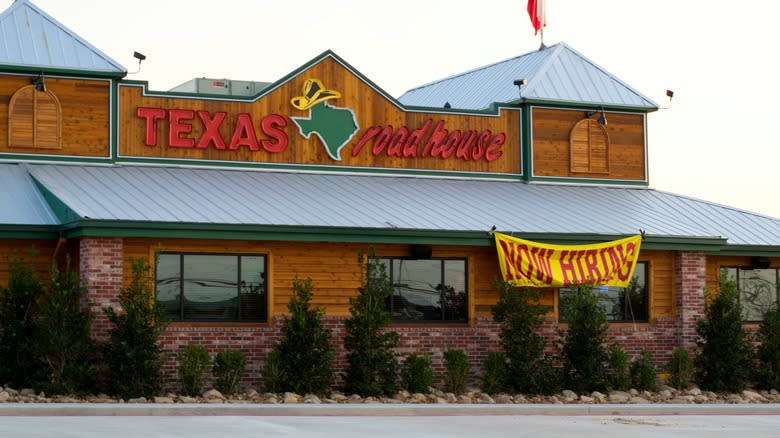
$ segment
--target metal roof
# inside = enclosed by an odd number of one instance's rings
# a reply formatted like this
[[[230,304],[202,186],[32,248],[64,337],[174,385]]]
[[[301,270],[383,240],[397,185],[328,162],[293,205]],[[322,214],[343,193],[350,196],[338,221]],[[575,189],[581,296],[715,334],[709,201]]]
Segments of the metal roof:
[[[493,103],[517,102],[520,98],[553,102],[578,103],[592,105],[628,107],[647,110],[656,110],[658,105],[629,86],[567,45],[562,42],[549,47],[433,82],[407,91],[398,100],[406,106],[443,107],[448,101],[452,108],[476,110],[486,109]],[[526,78],[527,84],[519,89],[513,81]]]
[[[9,164],[0,164],[0,205],[0,224],[7,225],[59,225],[58,220],[40,193],[23,165]]]
[[[26,166],[34,179],[80,217],[89,220],[175,222],[202,224],[241,224],[315,227],[342,227],[362,229],[399,229],[429,231],[485,231],[493,225],[504,232],[619,235],[636,234],[641,229],[651,236],[726,238],[729,244],[750,245],[780,245],[780,220],[708,202],[646,188],[534,184],[524,182],[367,175],[324,174],[167,167],[30,164]],[[2,166],[4,171],[14,166]]]
[[[19,66],[115,73],[119,76],[126,74],[125,68],[27,0],[15,0],[10,7],[0,14],[0,64]]]

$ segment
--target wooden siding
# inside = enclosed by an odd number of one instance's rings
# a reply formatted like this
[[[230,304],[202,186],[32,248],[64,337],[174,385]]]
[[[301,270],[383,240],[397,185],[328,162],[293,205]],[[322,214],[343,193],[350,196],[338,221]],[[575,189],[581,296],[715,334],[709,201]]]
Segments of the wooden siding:
[[[58,250],[58,240],[3,239],[0,243],[0,287],[8,286],[9,261],[18,257],[26,263],[31,263],[42,281],[48,282],[52,259],[56,251],[60,269],[64,269],[64,262],[70,254],[70,270],[77,272],[79,268],[78,249],[78,240],[63,241]]]
[[[597,166],[589,171],[584,171],[582,160],[573,162],[572,157],[580,156],[577,152],[571,150],[571,133],[576,124],[586,119],[586,111],[542,108],[532,108],[532,138],[533,175],[539,177],[571,177],[634,180],[642,181],[646,179],[645,170],[645,136],[643,115],[606,112],[607,124],[604,128],[609,142],[606,160],[607,165]]]
[[[39,154],[90,157],[108,157],[110,142],[110,81],[55,78],[45,77],[46,88],[58,100],[61,110],[60,148],[54,148],[31,144],[9,144],[9,122],[11,98],[19,90],[30,85],[30,76],[0,76],[0,157],[3,153],[20,154]],[[51,124],[52,113],[50,111],[43,117]],[[56,133],[49,132],[47,143],[49,144]]]
[[[331,58],[326,58],[255,102],[143,96],[141,86],[119,86],[119,154],[124,157],[162,158],[184,160],[227,161],[255,163],[284,163],[304,165],[352,166],[372,168],[395,168],[452,171],[520,173],[520,137],[519,110],[502,110],[500,116],[441,114],[402,111],[379,93]],[[262,131],[260,124],[264,117],[274,114],[281,116],[287,125],[279,128],[288,140],[287,147],[277,153],[261,147],[254,151],[244,145],[235,150],[218,149],[212,141],[205,148],[185,147],[168,147],[170,130],[169,120],[159,120],[156,127],[157,141],[156,146],[146,145],[146,119],[136,115],[137,108],[161,108],[167,110],[206,111],[213,118],[219,111],[227,114],[219,129],[220,136],[229,144],[239,114],[249,115],[259,140],[275,140]],[[321,139],[315,133],[305,139],[290,117],[309,117],[309,110],[298,110],[291,105],[291,98],[301,95],[304,82],[313,78],[320,79],[327,88],[340,92],[342,97],[327,101],[328,105],[353,110],[359,130],[341,150],[340,161],[330,157]],[[448,131],[476,131],[477,135],[488,130],[492,137],[503,132],[507,137],[501,148],[501,157],[491,162],[484,159],[457,159],[454,153],[450,158],[420,156],[424,145],[440,120]],[[422,127],[431,120],[428,132],[421,140],[417,157],[400,157],[389,153],[387,147],[375,156],[372,152],[374,141],[369,142],[357,152],[356,145],[369,128],[390,126],[394,132],[404,125],[411,131]],[[193,119],[182,121],[188,127],[177,138],[198,141],[204,132],[204,124],[196,114]]]
[[[125,239],[124,247],[125,255],[124,274],[126,283],[130,277],[129,257],[152,259],[155,248],[175,252],[221,253],[241,253],[264,254],[268,257],[268,271],[269,317],[287,313],[286,307],[292,292],[291,284],[295,277],[303,278],[311,277],[314,285],[313,304],[324,307],[328,316],[349,316],[349,299],[354,296],[361,284],[360,270],[357,261],[358,252],[368,250],[368,245],[288,242],[212,241],[204,240],[198,241],[175,239],[160,240],[152,239]],[[495,249],[491,247],[433,246],[432,258],[466,258],[468,267],[468,297],[470,322],[479,317],[491,318],[491,305],[499,299],[493,285],[500,275]],[[648,262],[651,322],[660,317],[670,317],[674,315],[674,267],[675,253],[671,251],[645,251],[640,254],[640,260]],[[376,245],[375,249],[378,256],[399,257],[410,255],[410,245]],[[557,314],[557,295],[554,289],[542,290],[540,303],[550,307],[552,315]]]

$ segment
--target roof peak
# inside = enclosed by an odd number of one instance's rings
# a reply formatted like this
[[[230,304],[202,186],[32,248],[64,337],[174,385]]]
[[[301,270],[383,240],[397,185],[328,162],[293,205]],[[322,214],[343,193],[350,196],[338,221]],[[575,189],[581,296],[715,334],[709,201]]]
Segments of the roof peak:
[[[413,88],[398,98],[404,105],[426,107],[441,107],[446,100],[454,108],[476,110],[487,108],[496,103],[511,103],[523,99],[538,102],[549,102],[651,111],[657,110],[658,105],[580,53],[564,42],[559,42],[520,55],[470,70]],[[518,79],[527,79],[527,83],[519,91],[515,83]]]
[[[489,64],[478,67],[462,72],[440,79],[426,83],[408,90],[407,93],[435,84],[460,77],[480,71],[488,69],[492,67],[516,60],[527,56],[547,51],[552,51],[560,46],[569,47],[563,42],[558,42],[558,43],[528,52],[509,58]]]
[[[4,43],[0,48],[0,65],[27,68],[92,72],[119,77],[126,75],[127,71],[123,66],[82,38],[63,24],[42,10],[29,0],[15,0],[7,9],[0,14],[0,31],[4,36]]]

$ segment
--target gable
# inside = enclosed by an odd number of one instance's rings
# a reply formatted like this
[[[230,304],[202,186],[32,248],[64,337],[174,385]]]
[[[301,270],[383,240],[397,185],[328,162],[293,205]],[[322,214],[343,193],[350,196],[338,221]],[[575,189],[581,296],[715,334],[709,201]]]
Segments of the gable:
[[[405,108],[331,52],[325,52],[290,75],[262,90],[260,94],[251,98],[226,98],[216,96],[150,92],[144,82],[121,83],[119,87],[119,158],[125,160],[181,161],[214,164],[231,164],[296,167],[422,170],[461,173],[520,174],[520,135],[519,110],[507,108],[482,113],[440,110],[419,111]]]

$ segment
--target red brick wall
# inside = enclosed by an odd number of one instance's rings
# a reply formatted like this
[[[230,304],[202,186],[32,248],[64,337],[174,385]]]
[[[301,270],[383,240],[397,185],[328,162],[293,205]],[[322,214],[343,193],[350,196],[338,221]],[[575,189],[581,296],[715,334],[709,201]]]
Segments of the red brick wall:
[[[703,253],[691,252],[678,252],[675,263],[675,304],[676,312],[675,317],[676,337],[678,342],[677,346],[685,348],[691,353],[695,347],[696,335],[696,321],[704,316],[704,291],[706,284],[706,258]]]
[[[104,307],[112,307],[119,311],[118,295],[123,285],[123,240],[119,238],[96,238],[89,237],[80,239],[79,256],[80,280],[87,290],[86,299],[92,304],[94,317],[91,332],[92,337],[99,342],[104,342],[108,340],[108,331],[111,327],[108,319],[102,311]]]
[[[212,356],[225,349],[242,350],[247,356],[247,368],[242,380],[242,385],[262,390],[262,378],[261,373],[266,356],[280,339],[282,317],[276,317],[268,326],[238,326],[175,324],[170,325],[161,337],[164,353],[167,357],[163,370],[168,389],[175,390],[178,384],[178,372],[176,356],[180,348],[189,344],[196,344],[205,346]],[[444,371],[443,362],[443,352],[450,348],[461,349],[467,353],[471,364],[472,380],[475,385],[481,373],[481,365],[489,352],[498,350],[498,326],[486,318],[478,318],[474,326],[431,327],[427,326],[411,327],[392,327],[400,335],[401,346],[397,351],[402,355],[428,353],[432,359],[434,371],[440,374]],[[345,334],[344,317],[325,316],[324,321],[325,325],[333,330],[333,340],[337,353],[333,366],[337,373],[336,386],[342,385],[347,363],[343,342]]]

